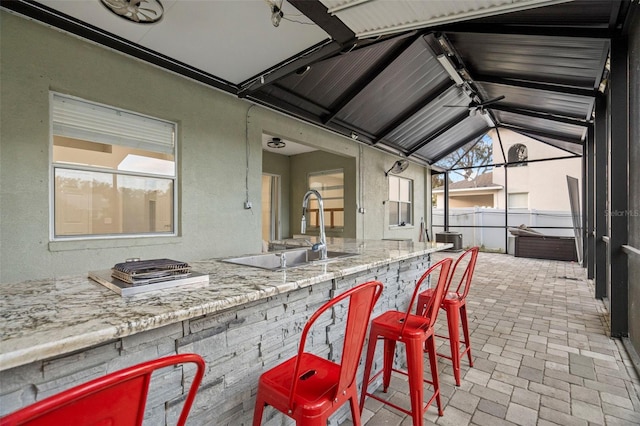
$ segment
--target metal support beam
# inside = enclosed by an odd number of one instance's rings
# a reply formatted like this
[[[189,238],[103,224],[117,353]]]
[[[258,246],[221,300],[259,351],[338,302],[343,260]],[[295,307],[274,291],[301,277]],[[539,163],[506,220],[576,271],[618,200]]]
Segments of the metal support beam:
[[[505,222],[505,252],[508,252],[508,237],[509,231],[508,233],[509,221],[509,200],[508,195],[509,197],[508,184],[508,174],[509,166],[505,164],[504,170],[505,168],[504,179],[504,200],[505,214],[504,218]]]
[[[556,115],[539,111],[535,111],[501,105],[495,104],[485,107],[489,110],[501,111],[509,113],[547,120],[583,127],[588,127],[590,123],[583,119]]]
[[[496,126],[496,133],[504,162],[505,176],[504,186],[505,200],[505,222],[504,226],[505,234],[505,252],[508,253],[508,191],[508,185],[507,178],[509,165],[507,156],[505,153],[504,146],[500,134],[499,128]]]
[[[449,229],[449,173],[448,171],[444,173],[444,230],[446,233]]]
[[[606,213],[607,191],[608,134],[607,115],[607,105],[605,96],[600,96],[596,97],[595,114],[595,152],[594,177],[595,195],[594,199],[595,261],[595,296],[598,300],[607,297],[607,272],[608,268],[607,257],[607,245],[603,238],[607,235],[607,226],[608,226]]]
[[[610,211],[610,242],[609,246],[611,263],[611,288],[610,301],[611,337],[623,337],[628,335],[628,262],[627,255],[621,247],[627,243],[628,236],[629,178],[629,84],[628,44],[626,37],[617,37],[612,39],[611,60],[611,130],[610,165],[609,169],[610,177]]]
[[[583,237],[584,245],[583,266],[587,266],[587,279],[593,279],[595,272],[595,256],[594,219],[594,167],[595,157],[594,159],[595,130],[593,126],[590,126],[587,133],[587,139],[585,147],[585,155],[583,155],[583,225],[584,233]]]
[[[489,83],[523,88],[568,94],[593,98],[598,92],[594,89],[588,89],[558,84],[551,84],[543,82],[539,82],[523,80],[519,80],[485,75],[474,75],[474,82],[480,84],[485,83]]]
[[[355,34],[352,30],[337,17],[327,12],[327,7],[319,1],[301,0],[288,0],[288,2],[326,32],[330,37],[341,45],[345,45],[356,41]]]

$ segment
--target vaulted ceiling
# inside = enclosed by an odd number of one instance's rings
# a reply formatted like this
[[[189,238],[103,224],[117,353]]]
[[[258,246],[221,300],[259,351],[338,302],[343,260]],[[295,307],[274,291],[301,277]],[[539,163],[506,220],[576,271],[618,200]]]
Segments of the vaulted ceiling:
[[[164,16],[154,24],[137,24],[111,12],[98,0],[69,1],[47,0],[41,1],[2,1],[3,8],[144,60],[232,94],[313,123],[367,144],[430,165],[444,156],[487,132],[491,127],[510,129],[573,154],[581,154],[588,127],[592,121],[595,99],[608,76],[608,54],[631,6],[628,0],[458,0],[454,1],[368,0],[163,1]],[[116,3],[127,0],[104,0]]]

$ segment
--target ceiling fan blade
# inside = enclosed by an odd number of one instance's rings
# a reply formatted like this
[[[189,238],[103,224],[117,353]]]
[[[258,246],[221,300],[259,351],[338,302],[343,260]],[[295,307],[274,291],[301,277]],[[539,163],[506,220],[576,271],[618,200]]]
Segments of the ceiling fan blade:
[[[441,105],[444,107],[464,108],[468,108],[468,106],[464,105]]]
[[[489,105],[490,105],[499,101],[505,98],[504,94],[489,100],[482,102],[478,105],[483,107]]]

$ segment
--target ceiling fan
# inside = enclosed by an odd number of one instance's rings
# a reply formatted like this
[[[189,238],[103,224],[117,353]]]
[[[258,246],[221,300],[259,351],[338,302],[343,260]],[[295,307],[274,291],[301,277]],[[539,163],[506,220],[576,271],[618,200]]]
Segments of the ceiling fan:
[[[498,102],[505,98],[504,94],[496,97],[483,102],[479,100],[479,99],[476,95],[472,100],[467,106],[461,105],[443,105],[443,107],[448,107],[467,108],[473,116],[477,112],[482,112],[488,106]]]

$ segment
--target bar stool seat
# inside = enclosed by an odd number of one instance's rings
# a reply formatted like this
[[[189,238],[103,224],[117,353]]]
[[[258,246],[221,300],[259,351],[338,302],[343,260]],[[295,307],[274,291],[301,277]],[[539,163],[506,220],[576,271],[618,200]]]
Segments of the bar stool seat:
[[[451,270],[448,286],[449,289],[460,264],[466,263],[466,267],[455,291],[447,291],[440,307],[446,311],[448,330],[448,335],[436,334],[436,337],[448,339],[450,343],[450,356],[439,352],[437,355],[452,361],[453,371],[456,385],[460,387],[461,379],[460,367],[462,357],[467,354],[470,367],[473,367],[470,338],[466,308],[466,300],[470,287],[478,254],[478,247],[473,247],[464,252],[457,260]],[[434,289],[429,289],[419,294],[416,313],[430,304],[434,294]],[[464,340],[460,340],[459,325],[462,324]],[[460,349],[461,344],[465,347]]]
[[[414,426],[422,426],[424,413],[435,399],[439,416],[443,415],[438,377],[433,327],[448,280],[448,274],[452,259],[445,259],[431,266],[420,278],[415,286],[407,311],[403,312],[393,310],[386,312],[372,320],[365,366],[363,386],[360,403],[360,412],[364,409],[365,398],[369,396],[400,411],[412,416]],[[368,386],[382,374],[383,378],[383,391],[387,392],[389,385],[392,371],[408,376],[411,410],[407,410],[395,404],[368,391]],[[411,310],[423,282],[433,273],[439,270],[439,275],[432,306],[423,310],[422,315],[411,315]],[[379,338],[384,341],[384,357],[382,370],[371,376],[371,371],[376,345]],[[395,350],[397,342],[405,344],[406,350],[407,371],[402,371],[393,367]],[[423,353],[424,346],[429,353],[431,380],[424,380]],[[434,393],[423,407],[424,387],[425,382],[433,385]]]
[[[361,426],[360,413],[358,403],[356,373],[365,339],[367,326],[374,306],[382,291],[383,284],[374,280],[353,288],[333,298],[318,309],[307,322],[303,330],[297,355],[263,373],[259,379],[252,426],[260,426],[265,406],[268,405],[294,419],[299,426],[326,426],[328,418],[345,403],[349,401],[354,425]],[[305,351],[307,336],[316,320],[326,311],[348,298],[348,310],[346,323],[344,327],[344,344],[340,362],[336,363]]]

